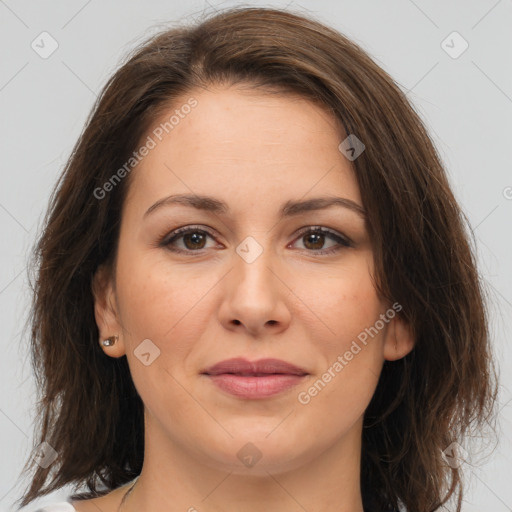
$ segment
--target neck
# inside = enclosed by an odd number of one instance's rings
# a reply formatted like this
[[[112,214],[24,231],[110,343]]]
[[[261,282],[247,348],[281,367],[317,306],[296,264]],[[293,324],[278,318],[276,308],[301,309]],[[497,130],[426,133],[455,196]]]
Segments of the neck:
[[[335,441],[316,457],[301,453],[289,463],[267,457],[265,462],[265,454],[250,468],[232,464],[225,460],[213,461],[200,452],[192,454],[181,449],[179,445],[170,441],[163,431],[150,424],[146,430],[144,465],[136,486],[120,508],[120,512],[132,512],[138,510],[150,510],[154,512],[166,512],[170,510],[181,510],[189,512],[219,512],[227,510],[243,510],[247,512],[277,512],[306,510],[310,512],[363,512],[360,484],[360,425],[358,424],[345,436]]]
[[[117,510],[117,512],[120,512],[122,507],[124,506],[125,502],[130,494],[131,494],[137,482],[139,477],[138,476],[135,480],[135,481],[128,489],[124,494]]]

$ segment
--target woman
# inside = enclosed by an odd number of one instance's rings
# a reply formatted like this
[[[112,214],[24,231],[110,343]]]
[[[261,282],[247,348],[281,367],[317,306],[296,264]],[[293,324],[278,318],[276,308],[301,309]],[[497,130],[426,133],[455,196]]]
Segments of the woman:
[[[41,392],[37,453],[25,467],[34,474],[21,506],[66,484],[87,485],[90,490],[44,510],[113,511],[223,510],[337,512],[406,510],[417,512],[434,511],[453,498],[460,512],[465,437],[493,418],[496,386],[481,286],[462,215],[425,127],[393,80],[356,45],[337,32],[313,20],[275,9],[239,8],[226,10],[196,25],[164,31],[141,46],[107,83],[56,188],[37,249],[38,269],[32,320],[33,361]]]

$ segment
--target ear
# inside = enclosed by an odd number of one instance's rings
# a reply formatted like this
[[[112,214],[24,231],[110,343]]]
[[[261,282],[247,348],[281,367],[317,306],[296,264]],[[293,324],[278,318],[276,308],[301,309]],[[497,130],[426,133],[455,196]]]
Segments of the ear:
[[[116,301],[114,281],[111,271],[104,265],[100,265],[93,277],[92,286],[92,291],[94,299],[94,307],[95,317],[100,336],[99,343],[105,354],[111,357],[118,358],[126,354],[125,343],[124,345],[123,334],[116,305]],[[118,339],[114,345],[110,346],[103,346],[102,340],[114,335],[118,335]]]
[[[411,328],[405,321],[402,316],[397,314],[390,322],[384,340],[384,359],[391,361],[401,359],[411,352],[414,347],[415,338]]]

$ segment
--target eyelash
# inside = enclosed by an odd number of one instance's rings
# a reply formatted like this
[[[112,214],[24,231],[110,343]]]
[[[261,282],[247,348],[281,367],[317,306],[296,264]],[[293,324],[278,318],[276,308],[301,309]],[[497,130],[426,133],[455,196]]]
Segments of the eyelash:
[[[164,247],[172,252],[184,254],[189,253],[200,253],[207,249],[191,250],[184,250],[171,247],[171,244],[185,235],[193,233],[199,233],[206,234],[215,240],[214,236],[210,231],[199,226],[188,226],[177,229],[161,238],[157,246]],[[353,247],[353,243],[346,237],[340,235],[335,232],[320,226],[311,226],[306,228],[301,229],[296,240],[298,240],[308,233],[318,233],[327,235],[338,243],[338,247],[331,248],[326,250],[313,250],[303,249],[315,255],[320,255],[333,254],[347,247]]]

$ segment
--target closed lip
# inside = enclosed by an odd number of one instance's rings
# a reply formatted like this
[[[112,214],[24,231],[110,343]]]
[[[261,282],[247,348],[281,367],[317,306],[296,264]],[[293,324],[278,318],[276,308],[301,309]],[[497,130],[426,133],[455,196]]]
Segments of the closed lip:
[[[244,358],[232,358],[217,363],[207,368],[200,373],[210,375],[230,374],[252,376],[275,374],[304,375],[308,374],[304,369],[285,361],[277,359],[271,358],[260,359],[255,361],[250,361]]]

